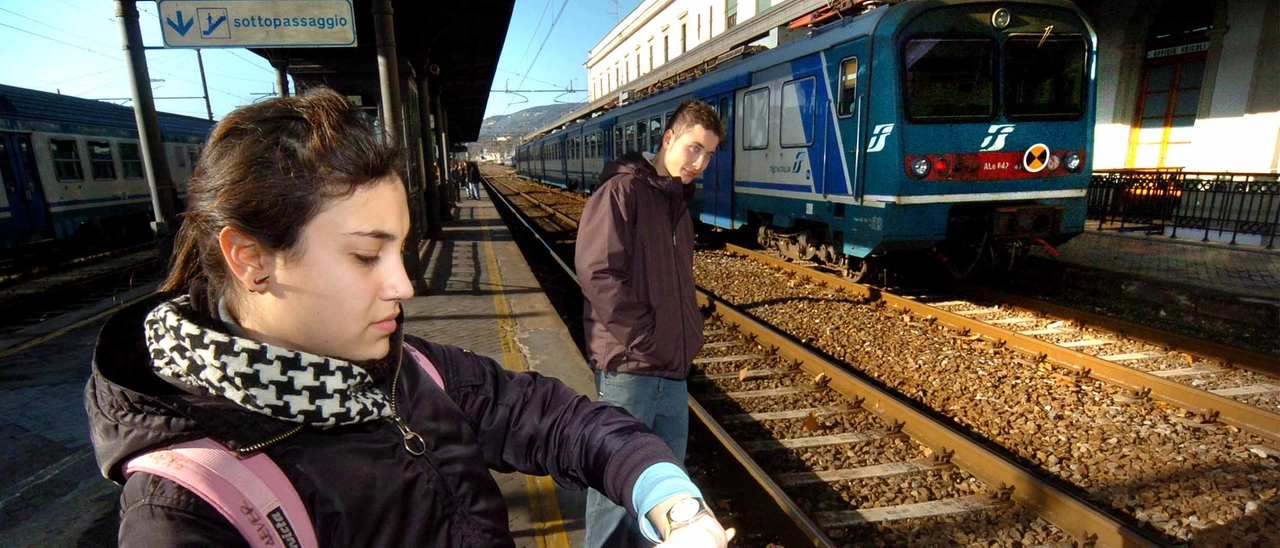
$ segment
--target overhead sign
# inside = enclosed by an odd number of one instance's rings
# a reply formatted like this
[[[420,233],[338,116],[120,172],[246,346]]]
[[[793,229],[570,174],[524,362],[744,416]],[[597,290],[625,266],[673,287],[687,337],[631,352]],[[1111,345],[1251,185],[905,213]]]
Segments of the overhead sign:
[[[231,47],[237,48],[308,47],[356,47],[355,18],[351,0],[158,0],[159,15],[165,46],[175,48],[208,48]]]

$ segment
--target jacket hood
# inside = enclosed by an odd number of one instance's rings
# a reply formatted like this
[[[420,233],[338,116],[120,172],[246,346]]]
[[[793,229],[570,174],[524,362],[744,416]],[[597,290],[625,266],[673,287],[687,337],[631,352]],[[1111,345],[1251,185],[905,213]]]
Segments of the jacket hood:
[[[685,185],[679,177],[666,177],[659,175],[651,162],[640,152],[632,151],[607,163],[601,172],[601,181],[607,181],[618,175],[629,176],[658,190],[672,199],[690,201],[693,196],[693,184]]]
[[[296,429],[296,424],[251,411],[229,400],[163,378],[155,373],[144,333],[144,321],[149,312],[164,302],[177,297],[178,292],[155,295],[125,308],[111,317],[101,331],[95,346],[91,375],[85,389],[84,401],[90,428],[90,438],[103,476],[119,483],[125,482],[121,467],[133,456],[169,445],[209,436],[234,450],[266,443]],[[209,310],[208,300],[191,298],[198,310],[191,319],[210,329],[226,330]],[[393,336],[393,349],[400,345],[403,330],[398,330]],[[203,288],[192,286],[192,297],[204,293]],[[395,359],[399,360],[399,352],[391,352]]]

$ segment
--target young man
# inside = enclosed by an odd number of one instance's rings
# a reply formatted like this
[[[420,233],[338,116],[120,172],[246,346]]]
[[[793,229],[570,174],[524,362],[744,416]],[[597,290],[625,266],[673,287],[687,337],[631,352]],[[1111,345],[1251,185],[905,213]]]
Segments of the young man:
[[[599,401],[621,406],[656,432],[669,445],[679,461],[683,461],[687,442],[688,419],[686,379],[693,359],[703,345],[702,316],[696,304],[692,267],[693,251],[693,226],[688,207],[694,193],[693,181],[707,167],[725,132],[718,115],[708,104],[688,99],[675,110],[664,133],[660,150],[650,159],[634,151],[607,164],[601,175],[603,184],[589,199],[580,218],[575,264],[584,295],[584,330],[590,360],[596,372]],[[624,510],[593,489],[588,493],[585,546],[592,547],[642,545],[641,535]]]

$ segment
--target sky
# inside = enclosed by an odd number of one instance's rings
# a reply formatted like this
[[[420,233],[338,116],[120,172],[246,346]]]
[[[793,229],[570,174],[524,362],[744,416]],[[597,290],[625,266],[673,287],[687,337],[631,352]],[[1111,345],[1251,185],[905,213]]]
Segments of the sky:
[[[96,99],[111,99],[118,104],[131,105],[129,82],[112,0],[0,0],[0,43],[5,51],[0,57],[0,84]],[[585,63],[589,50],[621,19],[639,4],[640,0],[517,0],[492,88],[486,116],[515,113],[522,109],[557,102],[581,102],[587,100]],[[274,94],[275,72],[265,60],[245,49],[204,49],[202,53],[212,111],[216,120],[234,108]],[[146,52],[157,110],[206,118],[196,53],[189,49],[159,49]],[[157,7],[153,2],[139,1],[140,25],[146,46],[163,46]],[[572,85],[576,94],[542,93],[507,94],[500,90],[563,90]]]

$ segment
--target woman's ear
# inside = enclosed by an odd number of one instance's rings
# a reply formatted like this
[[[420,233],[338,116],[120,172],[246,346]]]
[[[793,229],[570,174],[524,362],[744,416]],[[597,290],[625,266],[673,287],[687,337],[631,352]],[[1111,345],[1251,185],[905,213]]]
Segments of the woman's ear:
[[[222,254],[230,274],[240,281],[241,285],[251,292],[264,292],[268,286],[268,280],[274,269],[273,256],[264,250],[258,242],[246,233],[231,227],[224,227],[219,233],[219,242]]]

